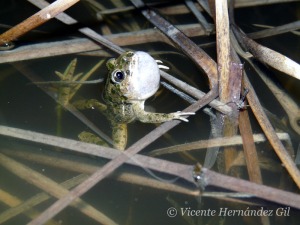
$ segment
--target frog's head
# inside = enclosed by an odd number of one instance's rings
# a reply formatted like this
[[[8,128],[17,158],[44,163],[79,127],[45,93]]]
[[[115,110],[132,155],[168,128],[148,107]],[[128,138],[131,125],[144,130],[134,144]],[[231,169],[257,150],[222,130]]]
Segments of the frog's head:
[[[109,95],[112,101],[125,100],[145,100],[151,96],[155,94],[159,87],[160,80],[160,76],[159,69],[157,62],[147,53],[140,51],[135,52],[129,51],[122,54],[116,59],[115,58],[111,59],[107,62],[107,67],[109,71],[109,76],[107,80],[105,93],[104,93],[107,98]]]

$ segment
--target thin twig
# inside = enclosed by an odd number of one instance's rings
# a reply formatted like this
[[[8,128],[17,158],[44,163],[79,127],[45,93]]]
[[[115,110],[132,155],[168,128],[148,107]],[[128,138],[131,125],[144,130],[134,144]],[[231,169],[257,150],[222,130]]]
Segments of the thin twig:
[[[281,34],[288,32],[294,31],[300,29],[300,21],[297,21],[283,25],[271,28],[260,31],[255,32],[251,33],[247,33],[247,36],[250,38],[254,39],[263,38],[271,36],[273,36]]]
[[[280,3],[286,3],[300,1],[298,0],[236,0],[235,3],[235,8],[248,7],[256,6],[273,4]],[[190,13],[190,10],[184,5],[186,4],[171,4],[173,5],[168,5],[164,7],[159,7],[159,12],[160,12],[166,15],[179,15],[186,14]],[[118,13],[122,13],[135,10],[135,6],[123,6],[125,7],[121,7],[110,9],[106,9],[98,13],[101,15],[112,15]],[[158,1],[157,3],[145,4],[148,6],[152,6],[155,4],[159,4]],[[202,10],[200,6],[197,6],[197,10]]]
[[[214,186],[244,193],[252,194],[262,199],[273,202],[281,204],[290,206],[295,208],[300,209],[300,195],[270,187],[264,185],[256,184],[251,182],[228,176],[219,174],[205,168],[202,168],[201,172],[201,178],[205,186]]]
[[[40,188],[46,192],[59,199],[60,198],[67,195],[69,191],[61,186],[57,183],[49,178],[37,172],[22,164],[17,162],[9,157],[5,156],[4,154],[0,153],[0,158],[1,166],[5,167],[11,172],[30,183],[31,183]],[[78,199],[71,204],[79,210],[86,215],[101,223],[108,224],[117,224],[115,222],[99,211],[87,203],[80,199]]]
[[[256,6],[265,5],[276,4],[280,4],[292,2],[296,2],[298,0],[235,0],[235,2],[234,6],[237,7],[247,7]]]
[[[272,126],[263,110],[258,98],[247,76],[244,76],[244,81],[245,89],[246,87],[249,91],[248,96],[247,94],[247,99],[255,116],[266,136],[270,142],[276,153],[291,176],[296,184],[297,184],[298,188],[300,188],[300,173],[298,169],[290,156],[277,136]]]
[[[185,151],[197,150],[201,149],[205,150],[206,148],[221,147],[240,145],[244,144],[243,143],[242,138],[241,136],[234,136],[230,137],[223,137],[212,139],[206,140],[202,140],[173,146],[162,148],[154,150],[149,153],[149,156],[159,156],[159,155],[175,153]],[[253,137],[255,143],[258,143],[263,142],[267,140],[265,136],[262,134],[254,134]],[[277,133],[277,135],[280,140],[289,141],[290,139],[288,134],[286,133]]]
[[[195,62],[197,66],[204,70],[209,80],[210,88],[214,88],[218,83],[218,79],[217,66],[214,60],[204,51],[188,38],[180,31],[174,26],[155,12],[152,10],[142,10],[142,14],[154,25],[159,29],[169,38],[173,41],[175,45],[191,58]],[[140,7],[140,4],[144,5],[140,2],[140,0],[130,0],[138,7]]]
[[[172,84],[174,84],[177,88],[182,90],[187,93],[193,97],[194,97],[197,99],[201,99],[204,95],[205,97],[205,93],[198,89],[193,87],[186,83],[170,75],[164,71],[161,70],[160,73],[162,78],[166,79],[166,80]],[[222,113],[226,115],[228,115],[232,113],[232,108],[228,106],[228,105],[221,102],[216,99],[209,103],[209,105]]]
[[[103,164],[103,161],[94,160],[89,157],[84,157],[73,155],[72,156],[54,152],[45,151],[41,152],[37,152],[34,150],[26,150],[26,152],[17,149],[13,149],[1,149],[0,151],[11,157],[24,159],[32,162],[57,168],[69,171],[80,173],[91,174],[100,169]],[[187,195],[197,196],[199,195],[199,191],[193,184],[192,187],[184,187],[176,183],[168,182],[169,180],[159,179],[151,170],[149,176],[154,176],[149,178],[148,179],[148,174],[144,175],[140,175],[137,171],[125,170],[117,171],[108,178],[117,179],[115,180],[119,181],[152,188],[162,190],[167,190],[169,191]],[[170,162],[163,160],[158,160],[154,159],[153,165],[156,165],[157,167],[161,167],[160,172],[165,172],[167,175],[170,168],[174,168],[177,166],[185,168],[191,167],[188,165],[186,165]],[[141,155],[139,155],[144,159],[148,159],[153,160],[149,157],[145,157]],[[149,171],[144,165],[142,165],[144,170]],[[144,164],[141,161],[140,164]],[[135,157],[140,156],[136,155]]]
[[[208,23],[205,18],[202,14],[200,10],[198,10],[195,3],[191,0],[185,0],[185,3],[187,6],[191,11],[197,19],[202,26],[206,32],[207,36],[208,35],[212,32],[214,26],[209,24]]]
[[[11,208],[4,211],[0,214],[0,224],[22,213],[24,213],[30,217],[32,219],[34,219],[40,212],[39,213],[35,212],[34,215],[28,214],[28,210],[33,208],[35,206],[51,198],[51,195],[50,195],[45,192],[41,192],[23,202],[19,200],[17,204],[11,205]],[[70,189],[83,181],[87,178],[87,175],[83,174],[81,174],[68,180],[60,184],[63,188]],[[56,223],[54,224],[58,224],[60,223]]]
[[[109,49],[120,54],[124,52],[124,50],[117,45],[111,42],[105,38],[101,35],[97,33],[91,29],[87,27],[82,27],[84,28],[80,28],[79,31],[87,36],[103,45]],[[63,16],[59,17],[57,17],[55,18],[66,24],[69,24],[69,21],[72,21],[72,23],[77,22],[76,20],[64,13],[62,13]],[[27,0],[36,6],[40,8],[46,7],[45,6],[50,3],[45,2],[47,1],[41,0],[37,0],[39,1],[33,0]]]
[[[37,27],[48,21],[53,18],[58,14],[62,12],[78,2],[80,0],[57,0],[50,5],[43,9],[38,12],[14,27],[4,33],[0,35],[0,41],[4,44],[8,43],[14,40]]]
[[[16,48],[9,51],[1,51],[0,54],[1,60],[0,58],[0,63],[15,62],[34,59],[39,58],[49,57],[62,55],[83,52],[88,51],[92,51],[102,49],[97,44],[88,39],[84,38],[79,38],[81,39],[68,40],[51,42],[34,44],[22,46]]]
[[[289,120],[289,123],[293,130],[299,135],[300,135],[300,123],[299,125],[300,117],[300,108],[299,108],[297,103],[289,96],[287,92],[278,86],[262,71],[255,64],[251,58],[246,58],[247,61],[257,73],[258,75],[268,87],[271,91],[272,93],[281,105],[282,107],[285,111],[288,116]]]
[[[0,51],[0,63],[12,62],[17,61],[28,60],[38,58],[49,57],[67,54],[86,52],[94,51],[98,50],[102,50],[102,56],[110,56],[112,55],[106,52],[101,46],[87,38],[77,38],[75,39],[43,43],[32,44],[18,47],[9,51]],[[119,34],[104,35],[103,37],[120,46],[126,46],[146,43],[155,42],[163,42],[169,44],[173,44],[162,34],[158,30],[152,29],[146,29],[141,31],[118,33]],[[201,36],[205,34],[205,33],[198,24],[190,24],[186,25],[182,25],[178,26],[188,37]]]
[[[263,184],[263,182],[257,153],[253,137],[253,133],[251,127],[251,125],[248,113],[245,109],[239,114],[239,129],[243,139],[243,145],[245,161],[246,162],[249,178],[249,180],[255,183],[259,184]],[[270,222],[268,217],[260,216],[260,220],[261,220],[263,225],[270,225]]]
[[[256,58],[262,62],[267,64],[276,69],[290,76],[300,80],[300,65],[296,62],[289,58],[271,49],[261,45],[249,38],[237,28],[238,27],[232,26],[233,30],[239,42],[240,42],[249,49],[249,50],[255,57]]]
[[[263,183],[259,165],[259,162],[255,145],[252,131],[248,113],[245,109],[244,111],[240,112],[239,117],[239,129],[241,133],[243,140],[244,154],[248,172],[250,181],[261,184]]]
[[[64,138],[40,133],[21,129],[3,126],[0,126],[0,134],[6,136],[34,142],[42,144],[49,145],[61,148],[66,149],[79,153],[88,154],[92,156],[103,157],[101,158],[111,159],[115,158],[121,154],[121,152],[115,149],[97,145],[82,142]],[[128,163],[132,165],[140,166],[160,172],[167,173],[171,175],[180,176],[180,171],[187,169],[187,165],[176,163],[144,156],[142,155],[136,155],[129,160],[128,159]]]

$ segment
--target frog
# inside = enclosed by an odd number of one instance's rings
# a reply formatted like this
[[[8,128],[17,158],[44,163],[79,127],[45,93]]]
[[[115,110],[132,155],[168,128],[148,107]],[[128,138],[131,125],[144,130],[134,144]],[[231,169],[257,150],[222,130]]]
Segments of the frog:
[[[188,122],[187,116],[194,115],[194,112],[183,112],[179,111],[171,113],[163,113],[149,112],[145,110],[145,101],[155,94],[158,90],[160,85],[160,69],[166,69],[169,67],[159,64],[163,62],[154,59],[151,55],[146,52],[140,51],[127,51],[118,57],[109,59],[106,64],[108,70],[108,74],[102,95],[104,104],[95,99],[85,100],[81,100],[84,102],[77,103],[76,107],[80,109],[97,109],[107,117],[111,124],[112,128],[112,137],[115,148],[123,151],[127,144],[127,124],[128,124],[136,120],[145,123],[161,123],[173,120],[180,120],[186,122]]]

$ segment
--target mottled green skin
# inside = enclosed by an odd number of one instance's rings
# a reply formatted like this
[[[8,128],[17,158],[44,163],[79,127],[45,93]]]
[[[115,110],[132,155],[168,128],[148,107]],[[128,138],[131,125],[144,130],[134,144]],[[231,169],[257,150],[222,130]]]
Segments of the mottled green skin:
[[[105,105],[94,99],[89,100],[82,104],[75,104],[79,108],[96,108],[104,114],[110,121],[112,125],[112,133],[114,144],[117,149],[124,150],[127,143],[127,124],[134,120],[138,120],[145,123],[159,123],[176,119],[183,119],[182,115],[191,115],[187,113],[178,113],[180,112],[166,114],[162,113],[153,113],[144,111],[144,103],[146,99],[137,99],[137,95],[133,98],[127,88],[130,84],[130,79],[126,79],[120,82],[116,82],[112,77],[115,71],[122,71],[129,78],[134,71],[130,71],[130,68],[136,68],[132,65],[138,61],[132,60],[132,56],[136,53],[132,52],[126,52],[118,57],[117,59],[111,59],[107,62],[107,66],[109,73],[103,94],[103,98],[105,102]],[[158,71],[158,73],[152,76],[160,76]],[[159,68],[154,60],[156,68]]]

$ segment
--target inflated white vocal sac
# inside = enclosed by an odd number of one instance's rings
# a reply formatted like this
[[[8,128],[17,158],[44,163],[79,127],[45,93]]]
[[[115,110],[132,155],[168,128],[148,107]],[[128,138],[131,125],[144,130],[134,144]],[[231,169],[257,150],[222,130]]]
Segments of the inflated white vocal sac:
[[[126,74],[126,77],[122,83],[121,87],[121,91],[128,99],[137,100],[144,100],[150,97],[155,94],[159,87],[160,81],[160,76],[159,67],[157,63],[148,53],[140,51],[136,51],[138,52],[134,52],[130,60],[129,59],[128,72],[130,74]]]

